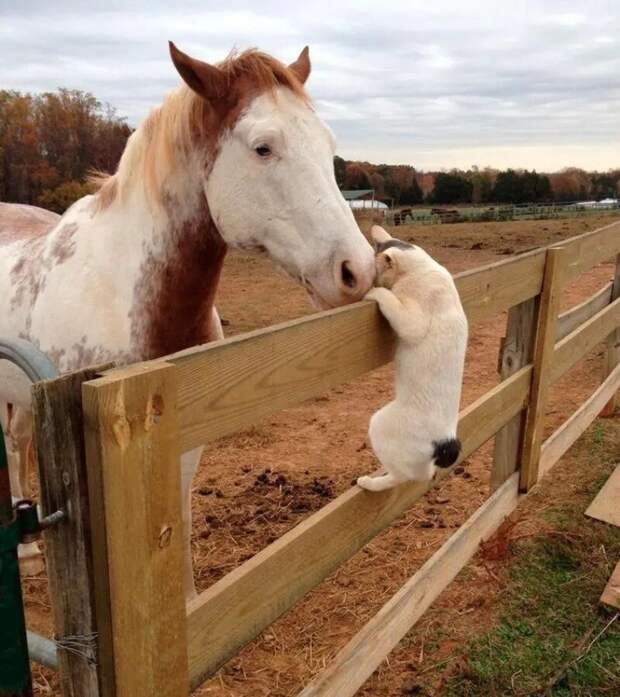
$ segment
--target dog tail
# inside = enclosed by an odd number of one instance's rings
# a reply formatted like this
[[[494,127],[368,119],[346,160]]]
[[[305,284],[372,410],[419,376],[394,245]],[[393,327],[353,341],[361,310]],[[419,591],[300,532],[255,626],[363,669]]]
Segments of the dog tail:
[[[456,438],[448,438],[433,442],[434,450],[433,456],[435,466],[442,468],[447,468],[451,466],[457,461],[461,451],[461,442]]]

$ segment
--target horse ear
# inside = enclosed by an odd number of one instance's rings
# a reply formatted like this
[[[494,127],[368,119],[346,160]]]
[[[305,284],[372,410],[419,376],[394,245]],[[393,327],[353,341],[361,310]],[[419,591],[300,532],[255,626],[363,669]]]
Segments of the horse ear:
[[[175,67],[186,84],[200,96],[208,100],[222,96],[226,92],[227,82],[225,74],[218,68],[209,64],[193,58],[178,49],[173,42],[169,41],[170,56]]]
[[[392,239],[390,235],[379,225],[374,225],[371,229],[371,236],[374,242],[378,245]]]
[[[309,56],[309,47],[305,46],[296,60],[287,67],[295,74],[302,84],[306,83],[311,71],[311,64]]]

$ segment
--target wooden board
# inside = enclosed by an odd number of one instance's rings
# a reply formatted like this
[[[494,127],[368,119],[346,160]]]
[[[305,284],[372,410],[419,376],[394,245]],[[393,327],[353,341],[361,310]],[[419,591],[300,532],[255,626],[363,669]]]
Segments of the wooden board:
[[[553,360],[551,368],[551,382],[555,382],[584,356],[607,338],[614,329],[620,325],[620,299],[617,299],[558,342],[555,346]]]
[[[609,375],[620,361],[620,330],[617,329],[607,337],[607,344],[605,353],[603,377]],[[616,265],[613,284],[612,282],[611,299],[612,301],[620,297],[620,254],[616,260]],[[618,393],[614,393],[600,413],[604,416],[613,416],[618,406]]]
[[[567,264],[566,248],[553,248],[548,250],[542,294],[541,295],[534,349],[532,383],[529,403],[527,411],[520,471],[520,489],[526,491],[536,484],[538,477],[538,469],[543,433],[543,424],[549,387],[551,383],[551,366],[554,355],[557,316],[559,311],[560,294],[564,281]]]
[[[578,328],[578,327],[607,306],[612,300],[612,290],[613,284],[609,283],[594,294],[584,301],[561,314],[558,318],[556,329],[556,341],[559,341]]]
[[[616,566],[601,596],[600,601],[601,604],[605,605],[614,610],[620,610],[620,560],[616,565]]]
[[[84,447],[81,383],[92,379],[110,365],[91,368],[63,376],[55,380],[40,382],[33,386],[33,416],[34,420],[33,441],[37,455],[42,513],[46,516],[61,509],[68,514],[67,519],[44,532],[47,573],[49,584],[49,595],[53,613],[55,638],[59,642],[58,653],[60,679],[63,697],[100,697],[95,660],[97,625],[96,621],[90,523],[86,479],[86,467]],[[62,650],[63,638],[68,637],[83,637],[80,652]]]
[[[547,472],[584,432],[597,417],[610,398],[620,388],[620,366],[616,366],[612,372],[587,400],[544,442],[541,451],[539,470],[541,476]]]
[[[503,381],[531,362],[535,335],[538,309],[538,298],[532,298],[509,309],[506,330],[506,335],[503,339],[500,355],[500,376]],[[490,487],[493,492],[517,470],[525,426],[525,410],[513,417],[496,435],[494,445],[494,454],[490,478]]]
[[[568,255],[568,267],[566,273],[566,280],[571,281],[598,264],[611,259],[620,253],[620,222],[613,222],[601,228],[560,242],[561,246],[567,249]]]
[[[178,368],[182,450],[187,450],[219,437],[238,431],[281,409],[298,404],[331,388],[383,365],[392,359],[395,345],[393,333],[379,311],[375,302],[363,302],[356,305],[289,322],[218,343],[203,352],[200,357],[179,355],[170,359]]]
[[[188,605],[188,633],[190,680],[193,689],[279,616],[291,607],[380,531],[397,518],[429,489],[428,482],[401,486],[386,492],[370,492],[354,487],[305,520],[273,543],[209,588]],[[462,460],[491,438],[511,417],[522,409],[528,396],[531,367],[526,367],[502,383],[460,413],[459,436],[463,444]],[[446,471],[441,471],[438,478],[446,476]]]
[[[364,302],[300,319],[171,356],[166,359],[179,367],[179,398],[182,451],[187,450],[254,424],[278,410],[292,406],[376,368],[391,360],[394,346],[392,334],[373,303]],[[542,287],[545,253],[542,249],[456,275],[455,281],[471,324],[491,317],[537,295]],[[569,262],[567,280],[620,251],[620,222],[564,242]]]
[[[391,360],[394,346],[392,334],[373,302],[361,302],[350,306],[310,316],[204,346],[196,347],[161,359],[178,366],[181,449],[185,451],[252,425],[271,414],[294,405],[376,368]],[[458,274],[455,281],[471,324],[489,318],[537,295],[541,291],[546,250],[540,249],[477,269]],[[620,222],[564,242],[570,262],[567,275],[569,279],[620,251]]]
[[[616,526],[620,527],[620,465],[618,465],[605,484],[599,492],[588,508],[585,513],[588,516]]]
[[[182,529],[175,368],[168,363],[130,367],[116,372],[114,378],[103,377],[83,385],[89,499],[95,572],[95,591],[99,636],[100,676],[102,695],[120,697],[187,697],[188,685],[185,610],[183,579],[183,533]]]
[[[368,499],[369,494],[354,488],[342,495],[210,588],[188,607],[190,678],[192,686],[197,685],[280,615],[295,604],[305,593],[320,582],[382,529],[398,517],[426,492],[426,488],[413,486],[387,493],[384,499]],[[528,398],[532,366],[526,366],[496,387],[462,413],[459,434],[464,444],[464,457],[471,453],[524,408]],[[587,323],[567,336],[554,348],[552,378],[556,379],[580,358],[584,350],[599,343],[620,319],[620,304],[613,304],[601,311]],[[572,434],[582,426],[573,424]],[[566,430],[563,440],[572,435]]]
[[[515,473],[497,490],[399,590],[338,654],[332,663],[309,685],[299,693],[299,697],[352,697],[393,649],[473,556],[482,541],[489,538],[507,516],[515,509],[518,502],[518,473]]]
[[[532,361],[533,343],[536,327],[538,299],[533,298],[511,308],[508,314],[506,334],[502,342],[499,370],[502,380]],[[521,453],[521,447],[525,426],[525,412],[517,415],[497,433],[494,445],[494,457],[491,472],[491,490],[493,491],[507,479],[517,468]],[[556,341],[560,341],[607,306],[611,301],[613,284],[609,283],[582,303],[561,314],[558,318],[556,326]]]

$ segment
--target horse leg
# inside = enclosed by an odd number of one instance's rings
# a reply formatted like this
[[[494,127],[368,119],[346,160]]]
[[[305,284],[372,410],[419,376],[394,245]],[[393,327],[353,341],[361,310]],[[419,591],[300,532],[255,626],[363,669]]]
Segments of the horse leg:
[[[32,493],[29,483],[30,466],[34,461],[34,455],[32,447],[32,413],[24,408],[6,405],[3,410],[3,426],[6,438],[7,452],[11,489],[14,500],[30,497]],[[25,575],[36,575],[42,572],[45,568],[43,556],[37,542],[21,544],[18,549],[20,568]]]
[[[183,526],[184,544],[184,587],[186,602],[196,597],[196,593],[193,576],[193,567],[191,545],[192,519],[191,508],[191,492],[192,482],[201,459],[204,447],[201,446],[185,453],[181,457],[181,495]]]

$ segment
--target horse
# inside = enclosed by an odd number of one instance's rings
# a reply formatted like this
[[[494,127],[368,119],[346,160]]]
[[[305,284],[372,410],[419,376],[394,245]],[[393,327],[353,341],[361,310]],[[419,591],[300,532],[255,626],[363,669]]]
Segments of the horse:
[[[169,42],[170,57],[182,81],[130,136],[115,173],[98,177],[96,192],[75,202],[52,227],[23,225],[23,212],[6,205],[0,211],[0,335],[27,339],[48,355],[62,373],[112,360],[118,365],[153,359],[223,336],[214,300],[228,247],[264,254],[304,289],[317,309],[327,309],[360,300],[371,286],[374,278],[374,255],[336,184],[333,165],[335,137],[318,115],[304,86],[312,70],[307,46],[290,66],[254,48],[231,56],[217,64],[210,64],[188,55]],[[180,456],[185,551],[184,570],[186,598],[195,595],[190,544],[191,520],[191,483],[203,453],[201,447]],[[14,367],[0,362],[0,401],[28,411],[30,407],[29,385]]]

